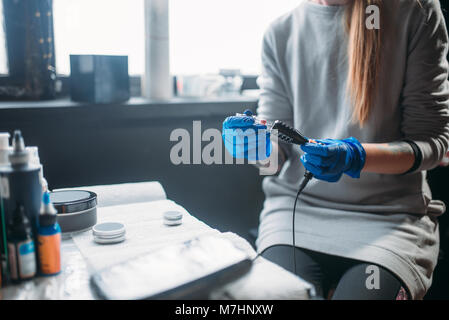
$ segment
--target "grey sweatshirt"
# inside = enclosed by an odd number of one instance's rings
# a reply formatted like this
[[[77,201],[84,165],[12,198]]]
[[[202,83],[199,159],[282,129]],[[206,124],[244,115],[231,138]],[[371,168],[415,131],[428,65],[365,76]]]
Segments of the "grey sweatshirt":
[[[438,226],[436,217],[446,211],[442,201],[433,200],[426,179],[426,171],[437,166],[448,148],[449,130],[449,96],[447,51],[448,38],[439,0],[421,0],[422,7],[414,0],[386,0],[382,28],[385,27],[379,90],[367,124],[362,127],[351,121],[352,108],[346,93],[346,81],[348,72],[347,37],[344,25],[345,6],[326,6],[304,1],[293,11],[277,19],[269,28],[264,36],[262,60],[264,71],[258,80],[261,90],[258,114],[268,120],[282,120],[293,125],[308,137],[319,139],[328,138],[341,139],[353,136],[363,143],[383,143],[407,139],[415,141],[423,154],[423,161],[415,172],[405,175],[362,173],[360,179],[353,179],[345,175],[336,184],[313,179],[301,196],[296,213],[296,246],[382,265],[398,276],[414,298],[422,298],[430,286],[439,248]],[[289,159],[284,165],[279,175],[265,178],[263,184],[266,200],[260,217],[259,236],[257,242],[259,253],[271,245],[292,243],[291,217],[295,195],[304,170],[299,158],[302,153],[298,147],[289,148]]]

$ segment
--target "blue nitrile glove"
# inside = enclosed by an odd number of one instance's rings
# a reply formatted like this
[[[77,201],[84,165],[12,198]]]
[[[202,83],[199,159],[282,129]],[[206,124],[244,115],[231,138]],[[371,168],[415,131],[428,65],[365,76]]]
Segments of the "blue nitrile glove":
[[[225,119],[223,126],[222,136],[227,150],[234,158],[241,159],[245,158],[251,161],[260,160],[265,160],[270,156],[272,148],[269,131],[267,129],[266,125],[256,124],[254,119],[248,111],[246,116],[232,116]]]
[[[359,178],[362,170],[365,164],[366,152],[358,140],[352,137],[347,139],[341,140],[326,139],[322,140],[316,140],[317,143],[308,143],[300,147],[306,153],[301,158],[301,160],[307,170],[311,172],[318,179],[330,182],[337,182],[344,173],[354,178]]]

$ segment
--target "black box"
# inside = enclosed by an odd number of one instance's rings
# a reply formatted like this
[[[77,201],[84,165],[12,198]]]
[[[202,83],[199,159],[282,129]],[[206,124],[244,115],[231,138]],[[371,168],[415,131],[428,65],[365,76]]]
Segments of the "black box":
[[[70,64],[71,68],[70,83],[71,98],[73,101],[99,103],[113,103],[124,102],[130,99],[130,94],[128,68],[128,56],[92,55],[70,55]]]

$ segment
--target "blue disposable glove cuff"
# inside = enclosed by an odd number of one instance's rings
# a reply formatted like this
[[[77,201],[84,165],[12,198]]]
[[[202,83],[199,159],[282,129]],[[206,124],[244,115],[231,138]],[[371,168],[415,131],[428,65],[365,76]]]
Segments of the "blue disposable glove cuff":
[[[351,147],[352,159],[350,168],[344,172],[346,174],[353,178],[360,178],[360,174],[365,164],[366,160],[366,151],[358,140],[353,137],[341,140],[346,143]]]

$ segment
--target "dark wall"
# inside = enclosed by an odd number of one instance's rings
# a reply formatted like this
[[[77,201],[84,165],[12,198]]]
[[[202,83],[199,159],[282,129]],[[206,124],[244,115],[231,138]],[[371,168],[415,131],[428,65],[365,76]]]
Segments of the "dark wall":
[[[440,254],[438,263],[434,275],[434,283],[426,296],[427,299],[449,299],[449,213],[447,212],[443,216],[439,217],[440,231]],[[431,187],[434,198],[442,200],[445,202],[447,208],[449,208],[449,191],[448,187],[449,177],[449,168],[440,167],[433,170],[428,173],[428,180]],[[446,25],[449,25],[449,1],[445,0],[440,1],[446,21]]]
[[[447,209],[445,214],[439,217],[440,239],[440,252],[438,264],[434,273],[433,284],[426,297],[426,299],[449,299],[449,214]],[[448,187],[449,179],[449,167],[441,167],[433,170],[428,173],[428,180],[431,187],[434,199],[439,199],[445,202],[447,208],[449,208],[449,191]]]
[[[201,119],[203,131],[208,128],[221,128],[222,120],[228,115],[240,112],[248,106],[255,109],[255,102],[179,104],[161,105],[93,106],[54,107],[21,109],[0,109],[0,131],[11,131],[21,129],[27,145],[37,145],[50,189],[78,186],[154,180],[160,181],[165,189],[169,198],[184,206],[190,213],[221,231],[235,231],[247,239],[249,229],[257,226],[259,213],[262,206],[263,196],[261,189],[261,178],[254,167],[247,165],[173,165],[170,160],[170,149],[177,142],[170,142],[170,133],[177,128],[185,128],[192,134],[192,121]]]

